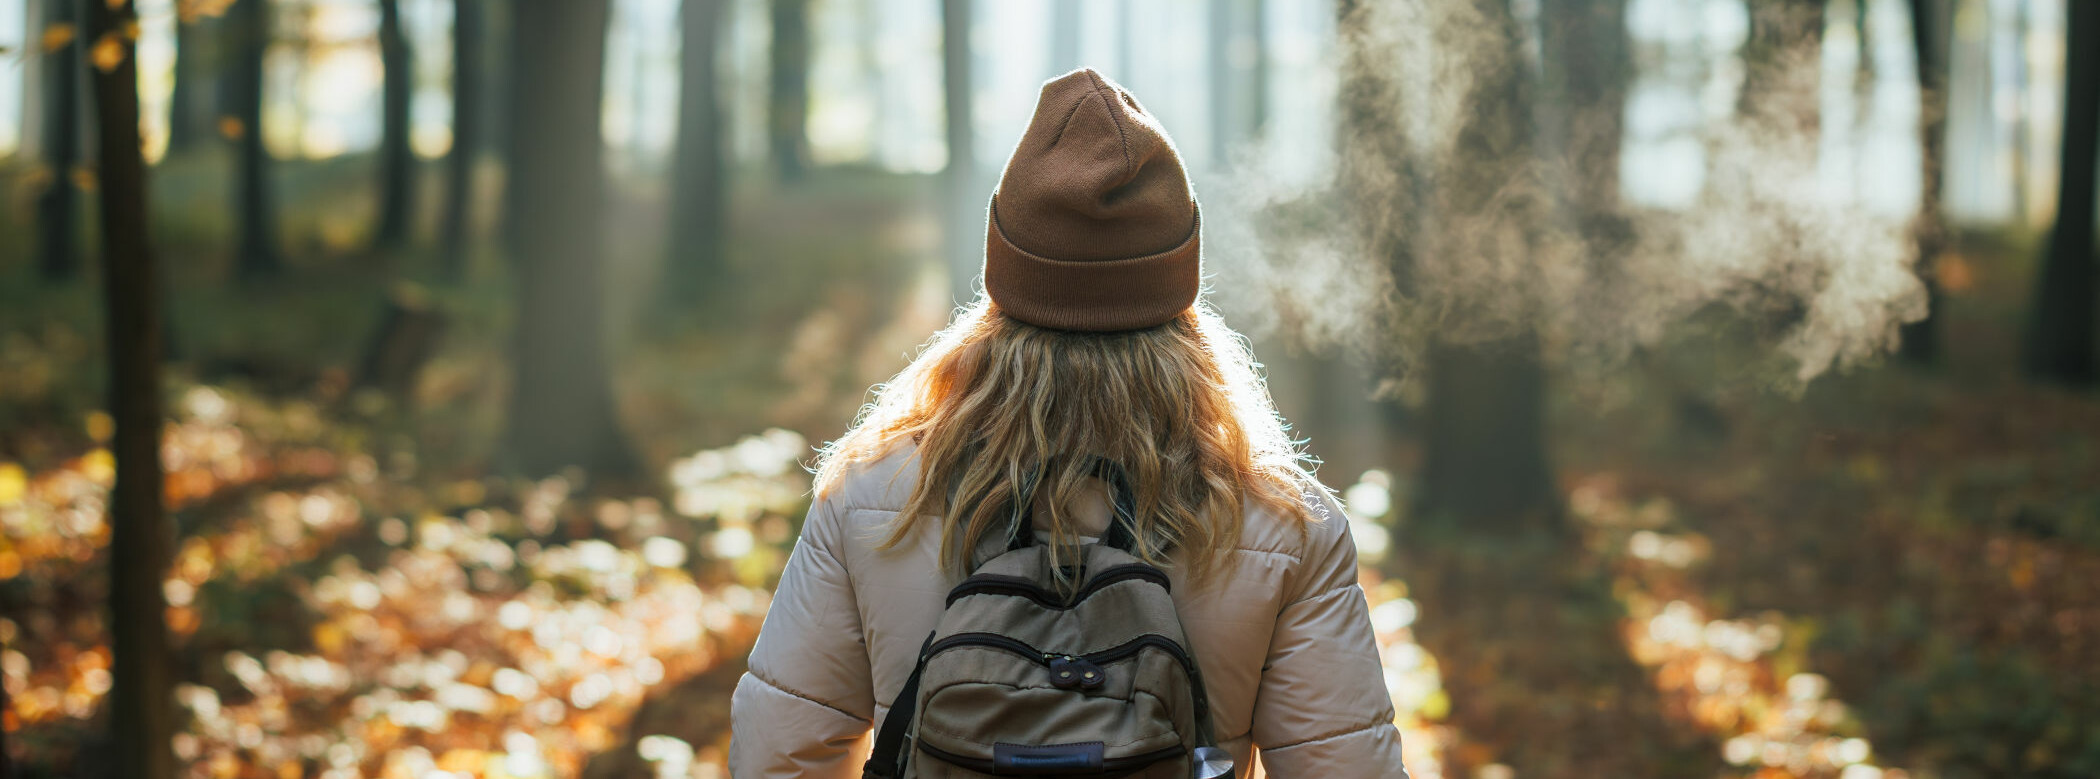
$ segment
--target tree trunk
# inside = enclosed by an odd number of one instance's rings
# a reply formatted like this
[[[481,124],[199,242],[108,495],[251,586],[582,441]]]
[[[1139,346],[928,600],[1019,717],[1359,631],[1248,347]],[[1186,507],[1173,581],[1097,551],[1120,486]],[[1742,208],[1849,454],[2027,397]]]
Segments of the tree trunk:
[[[942,0],[942,51],[946,141],[948,158],[943,180],[943,197],[946,207],[946,246],[953,299],[967,302],[975,296],[975,280],[980,270],[984,232],[982,203],[977,202],[974,145],[972,51],[969,38],[972,27],[972,0]]]
[[[1462,533],[1489,538],[1543,527],[1559,529],[1557,501],[1544,451],[1544,376],[1537,337],[1527,330],[1492,337],[1433,335],[1428,354],[1427,429],[1419,509],[1425,525],[1447,524]],[[1455,221],[1436,218],[1435,247],[1465,246],[1476,238],[1463,234],[1473,229],[1531,231],[1541,215],[1534,204],[1504,200],[1504,184],[1521,180],[1534,155],[1532,101],[1535,91],[1521,52],[1522,33],[1504,0],[1473,0],[1497,29],[1498,50],[1477,65],[1483,72],[1466,99],[1464,124],[1457,135],[1447,175],[1439,177],[1436,209],[1461,218]],[[1473,218],[1485,218],[1478,228],[1464,226]]]
[[[721,288],[727,270],[724,256],[726,217],[729,199],[724,146],[724,124],[720,98],[719,53],[726,0],[682,0],[681,78],[677,144],[673,174],[673,215],[665,265],[664,304],[668,309],[699,307],[711,309],[725,298]]]
[[[1949,46],[1952,11],[1947,0],[1910,0],[1914,49],[1920,100],[1920,142],[1921,186],[1919,208],[1912,227],[1917,249],[1916,270],[1924,282],[1928,296],[1927,317],[1901,326],[1899,356],[1910,363],[1923,364],[1937,361],[1940,350],[1937,315],[1944,301],[1935,270],[1940,254],[1947,242],[1947,228],[1942,206],[1943,170],[1948,123]]]
[[[116,475],[111,494],[109,558],[113,685],[106,705],[112,716],[115,776],[168,779],[175,769],[171,744],[176,719],[162,586],[173,538],[163,506],[163,473],[159,458],[163,418],[161,407],[158,282],[148,239],[145,167],[141,151],[135,48],[127,43],[123,60],[94,74],[101,167],[100,197],[106,270],[104,280]],[[90,3],[95,36],[124,40],[122,31],[137,23],[131,1]]]
[[[498,160],[503,171],[503,181],[493,232],[505,256],[514,258],[519,244],[516,207],[508,195],[517,157],[517,135],[510,119],[519,115],[518,102],[521,90],[517,74],[528,53],[523,51],[517,26],[517,10],[514,2],[492,2],[484,6],[489,33],[487,38],[496,49],[488,61],[502,64],[489,70],[490,79],[487,85],[491,100],[487,115],[494,119],[489,124],[486,140],[490,151]]]
[[[1545,379],[1537,336],[1528,334],[1479,343],[1457,344],[1439,340],[1431,345],[1428,357],[1428,405],[1424,413],[1425,447],[1419,514],[1424,523],[1478,536],[1507,538],[1542,529],[1559,534],[1557,503],[1544,443]]]
[[[2049,236],[2038,279],[2034,307],[2027,325],[2024,362],[2028,375],[2041,380],[2073,386],[2089,386],[2096,381],[2095,261],[2094,245],[2096,144],[2100,144],[2100,7],[2090,2],[2069,2],[2066,21],[2067,51],[2059,188],[2055,224]]]
[[[233,202],[239,233],[236,261],[237,275],[246,282],[278,275],[283,268],[277,244],[274,198],[269,156],[263,140],[264,66],[271,35],[269,0],[236,0],[227,17],[228,37],[237,53],[229,82],[237,136],[236,183]]]
[[[40,277],[48,282],[62,282],[77,276],[79,269],[74,171],[80,167],[79,141],[81,136],[79,96],[81,92],[80,75],[84,66],[81,52],[90,44],[81,28],[80,8],[86,0],[47,0],[46,29],[62,24],[74,26],[73,40],[45,54],[44,129],[45,158],[50,177],[37,202],[38,269]]]
[[[410,234],[416,183],[414,155],[410,145],[410,109],[414,77],[413,56],[403,29],[398,0],[378,0],[380,15],[378,37],[383,69],[381,139],[379,154],[378,218],[373,237],[374,248],[397,249],[406,244]]]
[[[810,0],[771,0],[772,42],[770,54],[769,148],[779,179],[792,182],[802,178],[809,164],[807,129],[809,68],[812,53],[808,23]]]
[[[534,476],[577,465],[599,475],[633,475],[639,467],[619,426],[605,358],[602,289],[604,179],[600,125],[605,38],[609,22],[609,0],[519,0],[513,4],[519,53],[515,77],[521,85],[514,104],[515,157],[505,196],[514,206],[518,297],[514,331],[512,396],[508,412],[507,453],[514,468]]]
[[[1546,446],[1546,379],[1536,300],[1481,300],[1471,291],[1440,286],[1437,278],[1470,261],[1506,268],[1539,267],[1529,258],[1546,245],[1549,230],[1581,229],[1594,262],[1609,263],[1615,208],[1618,109],[1626,81],[1621,8],[1615,0],[1577,0],[1567,7],[1540,4],[1539,62],[1526,54],[1530,39],[1505,0],[1472,0],[1470,9],[1487,23],[1467,26],[1469,45],[1441,42],[1428,56],[1436,67],[1465,67],[1476,79],[1459,104],[1459,126],[1448,153],[1427,155],[1413,164],[1429,175],[1394,177],[1416,193],[1393,200],[1409,216],[1385,222],[1402,231],[1395,275],[1409,301],[1445,309],[1426,348],[1426,406],[1419,415],[1424,454],[1414,509],[1400,527],[1398,563],[1425,614],[1471,616],[1420,620],[1416,635],[1433,654],[1454,660],[1443,676],[1452,703],[1449,721],[1459,740],[1446,753],[1453,776],[1478,775],[1488,757],[1522,776],[1711,776],[1719,767],[1718,746],[1672,722],[1646,673],[1627,656],[1619,630],[1624,609],[1610,596],[1609,573],[1594,566],[1560,506]],[[1435,96],[1407,93],[1405,78],[1392,87],[1404,104],[1381,115],[1395,126]],[[1580,707],[1541,707],[1538,700],[1582,700]],[[1603,743],[1641,743],[1641,751],[1594,748]],[[1402,156],[1423,154],[1411,144],[1399,144]]]
[[[444,277],[457,283],[465,277],[471,227],[476,158],[480,148],[482,116],[482,78],[483,0],[455,0],[453,36],[453,136],[447,162],[447,177],[442,234]]]
[[[208,122],[210,114],[204,107],[204,97],[210,93],[205,84],[208,74],[218,70],[211,63],[212,57],[207,43],[212,37],[202,16],[182,13],[178,7],[176,23],[176,60],[173,66],[174,83],[169,105],[167,155],[191,151],[209,131]]]

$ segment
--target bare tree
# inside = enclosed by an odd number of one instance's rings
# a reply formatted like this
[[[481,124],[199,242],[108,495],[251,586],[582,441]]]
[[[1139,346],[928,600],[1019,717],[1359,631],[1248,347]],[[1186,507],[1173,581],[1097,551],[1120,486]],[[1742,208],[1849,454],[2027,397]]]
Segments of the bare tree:
[[[1926,318],[1902,326],[1899,356],[1912,363],[1930,363],[1939,357],[1937,313],[1942,303],[1942,292],[1934,269],[1947,240],[1947,226],[1942,207],[1943,170],[1948,122],[1949,47],[1952,10],[1947,0],[1910,0],[1914,51],[1920,100],[1920,201],[1913,228],[1917,249],[1916,266],[1926,286],[1928,301]]]
[[[49,174],[46,186],[38,198],[36,226],[39,276],[50,282],[67,281],[79,273],[77,241],[76,190],[73,174],[80,164],[80,75],[84,65],[81,53],[85,44],[79,38],[81,0],[47,0],[45,25],[47,30],[69,29],[74,31],[58,49],[44,53],[44,126],[45,166]]]
[[[518,0],[513,4],[518,55],[514,76],[522,86],[513,101],[514,159],[505,197],[513,210],[517,282],[516,323],[512,348],[512,394],[508,411],[507,454],[517,470],[541,476],[572,465],[603,475],[633,475],[639,468],[617,418],[604,349],[602,282],[604,179],[600,126],[603,64],[610,0]]]
[[[207,15],[195,12],[190,4],[182,3],[177,6],[176,33],[176,60],[173,67],[174,83],[169,106],[167,152],[171,155],[192,150],[210,134],[211,122],[216,112],[210,109],[208,101],[218,96],[212,84],[223,69],[222,56],[216,44],[220,31]]]
[[[159,459],[163,419],[160,394],[160,314],[156,268],[149,241],[145,165],[141,150],[135,49],[126,31],[138,23],[131,0],[90,3],[94,41],[103,46],[121,46],[122,58],[99,63],[94,77],[101,167],[100,197],[106,272],[103,276],[110,363],[110,410],[115,423],[113,446],[117,473],[110,500],[110,595],[114,683],[107,706],[112,713],[115,775],[142,779],[167,779],[175,775],[171,747],[175,714],[163,588],[173,538],[163,504],[163,470]]]
[[[1410,418],[1391,410],[1386,423],[1411,422],[1422,447],[1413,505],[1397,528],[1410,590],[1430,614],[1474,613],[1473,618],[1424,620],[1416,629],[1425,648],[1455,661],[1444,677],[1452,699],[1451,723],[1460,736],[1447,771],[1475,774],[1485,753],[1523,775],[1560,776],[1573,764],[1597,774],[1703,775],[1716,769],[1715,748],[1676,733],[1641,669],[1627,658],[1612,619],[1595,618],[1618,609],[1587,560],[1563,509],[1548,456],[1545,349],[1560,303],[1544,288],[1513,280],[1573,268],[1607,267],[1616,257],[1597,248],[1616,242],[1617,111],[1629,76],[1619,0],[1570,0],[1566,6],[1541,5],[1537,39],[1505,0],[1395,3],[1341,0],[1340,45],[1338,213],[1373,260],[1384,263],[1393,284],[1388,358],[1424,388],[1424,407]],[[1513,710],[1549,720],[1550,740],[1508,726]],[[1582,746],[1616,739],[1642,743],[1644,751],[1602,754]],[[1536,695],[1586,701],[1579,710],[1539,712]],[[1435,77],[1456,70],[1467,75],[1454,85]]]
[[[684,0],[682,6],[681,86],[676,155],[672,174],[673,180],[671,232],[665,266],[664,303],[673,306],[706,305],[724,299],[719,288],[726,270],[724,252],[729,194],[724,146],[724,124],[719,84],[720,46],[726,0]]]
[[[2096,152],[2100,152],[2100,86],[2100,8],[2089,2],[2067,3],[2065,92],[2056,221],[2047,241],[2026,333],[2023,361],[2028,374],[2044,381],[2086,387],[2100,377],[2096,371],[2095,262]]]
[[[443,271],[447,278],[456,281],[464,278],[471,223],[475,165],[482,141],[481,132],[483,113],[483,58],[482,45],[484,34],[483,0],[455,0],[453,35],[453,125],[452,142],[447,161],[447,179],[441,236],[444,256]]]
[[[416,166],[409,139],[411,101],[414,85],[413,54],[404,32],[400,11],[400,0],[378,0],[380,15],[378,38],[383,70],[381,140],[379,152],[378,220],[373,239],[376,248],[398,248],[406,243],[410,235],[416,189]]]
[[[1427,355],[1428,388],[1424,460],[1419,507],[1426,522],[1446,522],[1474,533],[1507,534],[1538,526],[1558,529],[1557,498],[1546,457],[1544,426],[1545,380],[1538,337],[1519,324],[1515,330],[1476,337],[1441,331],[1433,333]],[[1532,102],[1537,90],[1521,60],[1522,33],[1504,0],[1474,0],[1483,23],[1492,31],[1495,52],[1485,55],[1466,103],[1448,169],[1461,174],[1439,177],[1436,214],[1480,215],[1490,231],[1509,234],[1508,240],[1530,245],[1545,205],[1532,198],[1507,196],[1506,185],[1525,179],[1534,156]],[[1453,233],[1438,239],[1447,250],[1468,251],[1463,220],[1436,219]],[[1404,278],[1413,271],[1403,267],[1398,275]]]
[[[812,53],[808,19],[810,0],[770,0],[772,32],[768,125],[769,129],[769,150],[779,178],[785,181],[798,181],[808,169],[810,153],[807,134],[809,72]]]
[[[229,102],[234,112],[229,118],[236,135],[237,153],[233,206],[239,233],[236,255],[237,276],[247,281],[275,276],[283,270],[277,243],[277,231],[270,157],[263,138],[264,66],[270,40],[270,0],[237,0],[229,9],[226,24],[228,41],[236,53],[228,81]]]

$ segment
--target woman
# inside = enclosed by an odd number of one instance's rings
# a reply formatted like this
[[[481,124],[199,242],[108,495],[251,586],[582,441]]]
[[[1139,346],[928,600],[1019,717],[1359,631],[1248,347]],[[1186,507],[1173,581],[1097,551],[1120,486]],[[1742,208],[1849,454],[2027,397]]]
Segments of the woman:
[[[852,430],[822,453],[812,506],[734,698],[730,768],[734,777],[858,777],[876,730],[901,691],[944,608],[944,595],[966,574],[987,540],[1003,542],[1015,502],[1026,502],[1029,530],[1052,550],[1103,537],[1116,513],[1096,463],[1112,462],[1126,479],[1130,554],[1168,571],[1173,604],[1201,674],[1216,743],[1242,767],[1256,748],[1270,777],[1404,777],[1399,745],[1345,518],[1327,490],[1305,473],[1242,343],[1199,298],[1199,217],[1181,164],[1166,134],[1126,91],[1089,69],[1046,82],[1035,114],[990,204],[983,296],[877,395]]]

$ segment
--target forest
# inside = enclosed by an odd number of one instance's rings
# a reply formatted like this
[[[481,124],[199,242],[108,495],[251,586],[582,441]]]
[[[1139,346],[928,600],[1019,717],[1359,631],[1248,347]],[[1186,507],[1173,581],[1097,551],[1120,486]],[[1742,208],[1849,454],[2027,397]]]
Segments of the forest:
[[[2100,1],[2075,0],[0,0],[0,779],[725,777],[733,690],[811,499],[810,463],[981,285],[986,204],[1046,78],[1090,66],[1126,85],[1172,134],[1201,204],[1206,297],[1252,344],[1280,412],[1346,507],[1410,773],[1417,779],[1553,779],[1576,776],[1903,779],[2100,776]]]

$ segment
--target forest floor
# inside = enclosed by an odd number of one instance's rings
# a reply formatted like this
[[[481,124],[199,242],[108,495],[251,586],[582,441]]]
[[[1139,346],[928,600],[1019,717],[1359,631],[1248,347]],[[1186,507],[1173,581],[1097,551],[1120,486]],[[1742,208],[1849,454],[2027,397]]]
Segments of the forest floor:
[[[925,271],[938,231],[920,208],[931,183],[849,173],[799,188],[740,193],[732,260],[741,275],[727,315],[660,309],[647,302],[661,222],[660,193],[629,186],[606,258],[616,393],[638,448],[663,478],[645,494],[607,494],[575,475],[526,482],[485,472],[500,417],[508,310],[502,268],[484,251],[464,286],[436,282],[430,256],[376,257],[356,248],[360,203],[304,208],[285,219],[290,272],[257,286],[227,283],[210,190],[176,168],[163,177],[165,213],[176,358],[166,450],[180,543],[167,586],[187,725],[176,746],[196,777],[379,776],[720,776],[727,698],[807,499],[809,447],[844,428],[868,385],[887,377],[948,315],[946,280]],[[1855,778],[2100,775],[2100,402],[2022,383],[2011,361],[2031,246],[1979,239],[1965,244],[1943,321],[1948,347],[1939,368],[1873,365],[1822,378],[1795,394],[1731,377],[1726,348],[1692,340],[1637,357],[1607,388],[1566,382],[1555,396],[1552,433],[1577,547],[1498,603],[1453,596],[1444,564],[1367,566],[1364,577],[1415,777],[1794,776]],[[24,777],[91,775],[98,750],[99,701],[109,682],[103,599],[108,418],[100,413],[99,307],[91,283],[40,286],[14,239],[0,238],[0,658],[9,703],[0,724]],[[407,282],[448,317],[445,337],[409,399],[353,389],[355,366],[387,298]],[[1324,475],[1349,493],[1367,549],[1405,519],[1405,451],[1380,476]],[[341,170],[289,171],[290,198],[338,189]],[[1487,564],[1523,563],[1523,549],[1476,550]],[[1394,550],[1398,561],[1437,558],[1439,550]]]

